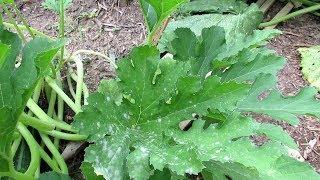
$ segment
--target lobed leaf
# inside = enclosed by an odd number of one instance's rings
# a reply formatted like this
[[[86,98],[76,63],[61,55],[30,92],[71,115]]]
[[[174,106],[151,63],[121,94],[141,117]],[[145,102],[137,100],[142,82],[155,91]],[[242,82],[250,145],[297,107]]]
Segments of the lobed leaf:
[[[264,100],[259,100],[258,97],[262,92],[274,87],[276,83],[274,77],[268,74],[264,75],[259,76],[253,85],[247,97],[243,101],[239,102],[238,107],[239,111],[247,111],[259,113],[263,113],[277,119],[283,120],[295,125],[299,123],[297,115],[306,114],[312,115],[320,117],[320,112],[319,110],[320,106],[319,102],[315,99],[316,89],[309,87],[303,88],[296,96],[288,97],[283,97],[277,90],[272,90],[268,96]]]

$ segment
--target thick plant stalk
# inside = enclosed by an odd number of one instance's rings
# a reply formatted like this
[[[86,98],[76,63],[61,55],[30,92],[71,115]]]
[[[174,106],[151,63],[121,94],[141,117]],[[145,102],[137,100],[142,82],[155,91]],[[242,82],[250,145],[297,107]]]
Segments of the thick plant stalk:
[[[57,95],[55,91],[51,90],[49,104],[47,113],[49,117],[52,117],[54,113],[55,110],[54,109],[56,101],[56,99]]]
[[[84,72],[83,74],[83,69],[82,58],[81,60],[80,56],[76,56],[74,60],[76,64],[77,68],[77,73],[78,77],[76,83],[77,81],[76,91],[75,104],[79,107],[81,107],[81,102],[83,86],[83,78]]]
[[[35,102],[38,102],[40,97],[42,87],[43,81],[43,79],[40,79],[37,84],[35,90],[34,88],[34,92],[32,98]],[[28,115],[32,116],[33,115],[32,111],[29,110]]]
[[[17,124],[17,128],[26,141],[29,147],[31,155],[31,159],[30,164],[25,174],[29,176],[34,176],[34,174],[37,170],[40,165],[40,156],[39,152],[37,148],[37,144],[35,138],[34,140],[33,136],[28,130],[22,123],[18,122]]]
[[[290,2],[289,2],[285,5],[286,6],[282,8],[275,16],[271,21],[279,18],[286,15],[294,8],[294,4]],[[275,28],[277,24],[274,25],[270,26],[269,26],[264,29],[271,29]]]
[[[43,133],[59,139],[61,139],[73,141],[81,141],[86,139],[87,137],[86,135],[74,134],[70,134],[54,130],[50,131],[43,131]]]
[[[21,133],[20,135],[13,143],[11,147],[11,150],[12,158],[16,153],[22,140],[22,138]]]
[[[65,12],[64,7],[64,0],[59,0],[60,7],[59,8],[59,15],[60,19],[59,26],[59,34],[61,39],[63,39],[65,36],[64,16]],[[61,53],[60,56],[60,61],[58,66],[58,70],[62,67],[64,60],[64,48],[66,47],[62,46],[60,52]]]
[[[41,138],[45,144],[46,146],[52,154],[55,159],[59,165],[60,168],[62,173],[64,174],[68,174],[68,168],[63,158],[59,152],[56,148],[54,144],[51,141],[48,136],[42,133],[40,133]]]
[[[67,76],[67,81],[69,89],[69,91],[74,99],[75,99],[76,95],[74,89],[70,75],[70,73],[68,73]]]
[[[64,112],[64,102],[63,100],[59,95],[58,100],[58,114],[56,120],[59,121],[63,122]],[[56,82],[59,87],[62,88],[61,75],[59,70],[57,73],[57,75]],[[54,139],[54,140],[54,144],[58,149],[60,140],[57,138]]]
[[[50,131],[54,129],[55,127],[55,125],[54,124],[50,122],[46,122],[34,117],[28,115],[24,113],[22,113],[19,118],[19,122],[23,123],[24,125],[28,125],[40,130],[46,131]]]
[[[287,15],[271,21],[260,24],[260,26],[258,27],[262,28],[274,25],[287,20],[294,17],[307,13],[315,11],[320,9],[320,4],[318,5],[312,6],[307,8],[296,11]]]
[[[49,117],[35,102],[30,99],[29,99],[27,103],[27,106],[37,117],[43,121],[50,123],[52,123],[58,128],[68,131],[73,132],[78,132],[75,130],[69,125],[63,122],[58,122]]]
[[[48,84],[53,90],[57,92],[57,93],[68,105],[75,113],[78,113],[82,111],[81,108],[82,107],[77,106],[62,90],[56,83],[52,78],[48,77],[45,78],[45,79]]]
[[[39,150],[40,155],[41,157],[51,169],[57,172],[61,173],[61,171],[57,165],[56,166],[55,161],[53,161],[50,157],[42,148],[38,143],[37,146]]]

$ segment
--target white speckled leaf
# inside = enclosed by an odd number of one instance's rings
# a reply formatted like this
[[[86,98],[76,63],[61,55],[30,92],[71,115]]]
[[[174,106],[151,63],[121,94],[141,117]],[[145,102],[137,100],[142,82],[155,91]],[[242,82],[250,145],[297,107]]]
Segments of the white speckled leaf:
[[[94,172],[98,175],[102,175],[106,179],[121,180],[127,178],[125,160],[129,153],[129,149],[128,142],[129,144],[129,139],[128,135],[124,134],[118,134],[107,138],[103,138],[90,145],[86,150],[84,162],[92,163],[91,164],[94,169]]]
[[[148,149],[143,147],[140,147],[129,154],[127,158],[127,164],[130,177],[134,179],[145,180],[146,180],[151,176],[152,172],[150,166],[149,159],[149,155],[150,153]]]
[[[112,172],[124,172],[128,169],[129,177],[136,179],[147,179],[152,173],[152,168],[147,165],[160,170],[167,167],[176,174],[182,175],[186,173],[197,174],[203,169],[202,160],[198,155],[196,149],[189,148],[188,144],[182,145],[171,142],[169,137],[164,136],[164,132],[172,127],[178,128],[181,121],[192,118],[194,113],[202,115],[207,114],[210,107],[223,111],[233,111],[236,107],[236,102],[246,94],[249,88],[248,84],[240,84],[232,81],[220,84],[220,77],[211,77],[204,80],[199,77],[187,76],[190,65],[186,62],[177,62],[171,59],[159,59],[159,53],[154,47],[144,46],[134,49],[128,59],[123,59],[118,65],[118,79],[117,86],[123,97],[121,105],[115,102],[117,97],[108,87],[100,88],[100,92],[92,94],[89,99],[89,105],[84,108],[84,112],[77,115],[73,125],[79,129],[81,133],[88,134],[90,141],[94,142],[86,151],[85,161],[91,163],[96,173],[101,174],[107,177],[124,176],[124,174],[109,174]],[[104,154],[115,151],[120,148],[121,152],[110,158]],[[135,163],[141,163],[141,166],[134,166]],[[143,159],[138,161],[138,157]],[[127,169],[123,169],[125,164]]]
[[[252,5],[242,12],[242,13],[237,15],[231,14],[209,14],[189,16],[175,21],[174,20],[170,21],[161,38],[158,46],[161,52],[166,51],[169,46],[170,42],[175,38],[174,31],[178,28],[189,28],[193,32],[194,32],[196,36],[200,36],[204,28],[209,28],[213,26],[218,26],[223,27],[226,32],[226,39],[227,43],[233,43],[237,41],[239,35],[247,35],[251,34],[254,29],[256,29],[262,20],[263,14],[256,5]]]

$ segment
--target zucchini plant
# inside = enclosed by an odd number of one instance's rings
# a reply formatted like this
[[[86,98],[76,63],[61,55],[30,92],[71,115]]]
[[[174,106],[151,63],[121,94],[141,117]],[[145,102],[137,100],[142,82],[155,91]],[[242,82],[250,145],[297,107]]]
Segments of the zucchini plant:
[[[86,151],[82,169],[86,179],[187,179],[187,175],[201,175],[205,179],[319,179],[319,174],[299,157],[297,144],[282,128],[272,124],[255,122],[247,112],[262,113],[294,125],[300,123],[296,115],[307,114],[320,117],[320,103],[315,99],[316,89],[309,87],[304,88],[297,96],[284,97],[275,87],[277,71],[283,67],[285,60],[264,47],[268,40],[281,32],[274,30],[256,30],[262,19],[262,13],[254,4],[237,14],[227,15],[217,14],[206,16],[192,16],[168,23],[158,47],[154,46],[155,41],[150,41],[146,44],[133,49],[129,55],[117,63],[117,78],[101,82],[99,90],[89,96],[88,105],[84,107],[83,112],[76,115],[73,126],[88,136],[89,146]],[[142,6],[147,23],[154,20],[154,12],[159,7],[171,4],[173,9],[177,9],[172,0],[157,1],[144,0]],[[255,137],[264,136],[267,140],[259,145],[254,142]],[[149,39],[153,39],[156,30],[151,30]],[[213,21],[209,27],[207,21],[198,20],[205,18]],[[208,17],[215,17],[214,21]]]

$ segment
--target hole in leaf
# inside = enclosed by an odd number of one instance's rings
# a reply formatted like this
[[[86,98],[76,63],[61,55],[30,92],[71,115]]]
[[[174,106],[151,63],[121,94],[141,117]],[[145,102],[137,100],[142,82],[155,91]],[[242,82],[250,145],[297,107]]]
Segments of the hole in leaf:
[[[179,124],[179,128],[184,131],[188,131],[192,126],[193,120],[183,120],[185,121],[181,121]]]

